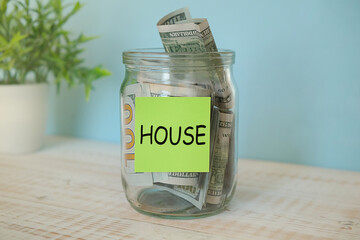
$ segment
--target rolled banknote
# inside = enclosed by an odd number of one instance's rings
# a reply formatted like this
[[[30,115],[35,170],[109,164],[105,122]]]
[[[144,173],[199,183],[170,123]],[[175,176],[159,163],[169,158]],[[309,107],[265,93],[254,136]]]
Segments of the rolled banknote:
[[[209,173],[187,172],[154,172],[152,173],[154,185],[168,191],[173,194],[182,198],[191,203],[196,207],[201,210],[204,205],[209,176]],[[148,79],[140,79],[142,87],[146,96],[157,97],[212,97],[213,91],[212,89],[208,89],[203,86],[191,86],[187,85],[181,86],[176,86],[165,84],[157,84],[147,80]],[[216,136],[218,117],[218,111],[213,110],[211,118],[210,145],[210,156],[212,156],[214,144]]]
[[[236,122],[234,121],[233,120],[231,133],[229,141],[229,155],[228,159],[229,159],[226,167],[223,191],[224,194],[228,194],[233,192],[233,189],[236,185],[236,181],[237,175],[234,173],[238,172],[236,171],[237,165],[235,139],[236,139],[235,132]]]
[[[168,14],[158,21],[157,25],[166,25],[175,24],[176,22],[183,21],[189,19],[191,19],[191,16],[188,8],[186,7],[179,9],[172,12]]]
[[[136,185],[149,185],[155,182],[160,182],[168,184],[194,186],[198,186],[200,177],[200,173],[196,172],[165,172],[143,173],[135,173],[134,169],[135,153],[135,97],[160,97],[183,96],[185,97],[190,96],[200,96],[202,97],[211,96],[212,92],[211,90],[200,87],[179,87],[160,84],[146,83],[143,82],[129,85],[125,88],[122,100],[122,114],[124,127],[123,138],[125,142],[123,145],[123,163],[125,167],[125,173],[124,175],[129,184]]]
[[[148,92],[150,97],[212,97],[212,89],[207,89],[200,86],[176,86],[164,84],[160,84],[148,83],[144,82],[142,85],[144,90]]]
[[[151,186],[153,183],[152,173],[135,173],[134,169],[135,151],[135,98],[142,95],[142,88],[140,84],[131,84],[126,87],[121,101],[122,122],[123,126],[122,138],[125,143],[121,145],[123,146],[122,153],[122,163],[125,167],[122,175],[125,179],[128,184],[136,186]]]
[[[200,210],[203,208],[205,200],[206,195],[206,191],[203,188],[195,186],[172,185],[170,185],[172,184],[157,183],[156,185],[158,188],[163,189],[175,195],[180,197],[194,205],[194,206]]]
[[[153,172],[153,182],[156,183],[163,183],[175,185],[192,186],[198,186],[198,184],[200,177],[200,173],[196,172]]]
[[[129,133],[122,138],[128,142],[123,145],[126,146],[130,146],[130,142],[135,138],[133,134],[135,127],[134,123],[135,119],[135,97],[192,97],[196,96],[201,97],[212,97],[212,90],[197,86],[173,86],[162,84],[147,83],[145,79],[139,79],[140,83],[129,85],[125,90],[124,102],[126,102],[126,108],[131,109],[132,119],[131,123],[126,130]],[[151,180],[155,183],[160,183],[188,186],[198,186],[200,179],[204,173],[174,172],[153,172]],[[125,168],[127,173],[134,173],[134,144],[132,144],[130,149],[123,149],[125,158],[124,162]],[[130,115],[130,111],[123,111],[124,122],[126,122]],[[214,122],[212,125],[216,125]],[[212,136],[215,133],[211,133]]]
[[[203,88],[198,86],[173,86],[165,84],[158,84],[145,82],[147,81],[143,79],[141,84],[145,90],[147,96],[156,97],[212,97],[212,90]],[[187,186],[198,186],[200,178],[203,173],[189,172],[153,172],[153,183],[161,183],[178,185]]]
[[[160,20],[157,25],[163,44],[165,51],[170,53],[179,52],[211,52],[212,56],[212,59],[209,63],[211,70],[209,73],[209,77],[212,81],[215,88],[216,97],[215,101],[215,105],[224,109],[231,109],[234,105],[234,101],[233,92],[224,70],[221,66],[221,62],[219,54],[213,53],[218,51],[211,31],[207,20],[203,18],[195,19],[191,19],[190,14],[186,8],[175,11],[167,15]],[[177,21],[173,21],[174,17],[180,13],[182,13],[183,18],[177,18]],[[211,65],[220,66],[212,69]]]
[[[229,156],[229,142],[231,135],[233,120],[233,112],[223,112],[219,111],[219,121],[217,139],[216,139],[210,173],[210,179],[207,191],[206,203],[214,204],[218,204],[222,202],[223,198],[223,191],[225,170],[228,162]]]

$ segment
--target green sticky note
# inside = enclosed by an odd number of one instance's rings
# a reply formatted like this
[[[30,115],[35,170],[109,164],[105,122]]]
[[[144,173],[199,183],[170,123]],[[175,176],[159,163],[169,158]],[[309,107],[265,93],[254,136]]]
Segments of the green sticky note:
[[[210,124],[210,119],[211,97],[135,97],[135,172],[209,172]]]

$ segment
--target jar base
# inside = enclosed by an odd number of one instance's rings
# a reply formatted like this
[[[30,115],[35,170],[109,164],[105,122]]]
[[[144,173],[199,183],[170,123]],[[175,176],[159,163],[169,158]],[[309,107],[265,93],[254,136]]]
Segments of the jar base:
[[[226,208],[227,204],[223,203],[222,205],[213,205],[209,204],[201,210],[197,208],[189,202],[169,192],[162,190],[150,188],[148,189],[144,189],[138,196],[137,201],[129,201],[130,205],[137,211],[143,214],[151,216],[160,218],[173,219],[189,219],[200,218],[210,216],[217,214],[221,212]]]

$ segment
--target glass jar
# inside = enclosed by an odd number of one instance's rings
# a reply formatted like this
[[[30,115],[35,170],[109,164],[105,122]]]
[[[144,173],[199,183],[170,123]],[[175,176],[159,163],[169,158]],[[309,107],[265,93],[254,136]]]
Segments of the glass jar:
[[[121,119],[122,167],[121,165],[123,187],[127,198],[131,206],[136,210],[142,213],[167,218],[189,218],[210,215],[220,212],[227,206],[235,191],[237,175],[237,133],[236,88],[232,73],[232,66],[234,62],[235,52],[228,50],[223,50],[219,52],[207,53],[166,53],[161,49],[138,49],[123,52],[123,62],[126,66],[125,78],[122,83],[120,93]],[[136,116],[135,99],[139,97],[206,97],[210,99],[210,129],[208,162],[210,167],[208,172],[135,172],[134,168],[136,156],[135,151],[135,122]],[[149,162],[154,161],[150,157]]]

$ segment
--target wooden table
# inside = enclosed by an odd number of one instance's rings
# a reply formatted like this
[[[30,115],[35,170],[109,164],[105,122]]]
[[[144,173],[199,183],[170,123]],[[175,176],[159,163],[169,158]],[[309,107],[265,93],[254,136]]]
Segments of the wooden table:
[[[35,154],[12,156],[0,155],[0,240],[25,239],[179,239],[229,239],[262,240],[268,239],[283,240],[323,240],[327,239],[360,240],[360,172],[341,171],[286,164],[248,160],[239,160],[239,177],[236,193],[228,209],[219,215],[195,220],[168,220],[145,216],[133,210],[127,202],[122,189],[120,173],[120,145],[59,137],[48,137],[45,148]]]

